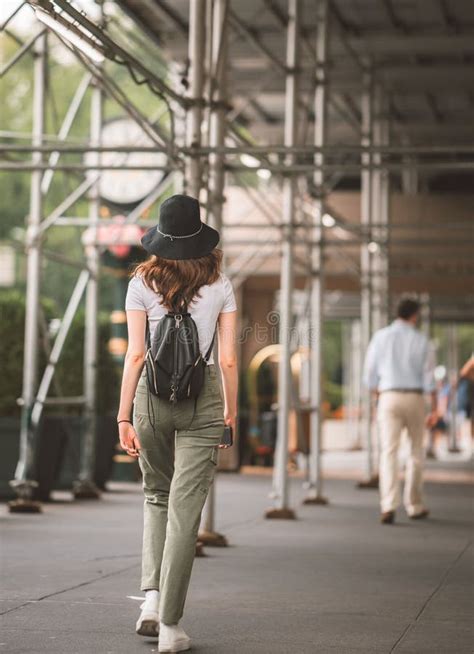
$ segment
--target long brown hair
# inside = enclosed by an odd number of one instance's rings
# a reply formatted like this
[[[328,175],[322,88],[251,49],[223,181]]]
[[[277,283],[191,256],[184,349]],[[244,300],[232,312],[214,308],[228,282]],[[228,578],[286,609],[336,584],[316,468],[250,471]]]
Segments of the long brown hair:
[[[151,255],[147,260],[136,265],[131,272],[131,276],[141,275],[144,283],[152,290],[162,296],[162,304],[169,310],[176,312],[182,310],[184,304],[190,305],[195,296],[201,297],[199,291],[201,286],[214,283],[219,277],[223,254],[222,249],[214,248],[209,254],[203,257],[192,259],[176,260],[166,259],[156,255]]]

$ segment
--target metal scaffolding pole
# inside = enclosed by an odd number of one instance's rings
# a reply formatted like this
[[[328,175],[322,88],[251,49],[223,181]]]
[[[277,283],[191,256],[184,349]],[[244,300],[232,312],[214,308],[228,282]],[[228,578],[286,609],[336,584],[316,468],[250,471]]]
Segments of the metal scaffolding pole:
[[[420,309],[420,313],[421,321],[420,328],[422,332],[426,337],[429,341],[431,338],[431,301],[429,293],[422,293],[419,295]]]
[[[372,241],[370,253],[371,269],[370,318],[371,322],[370,329],[371,333],[380,328],[381,324],[380,306],[381,300],[380,296],[381,288],[380,269],[381,271],[380,260],[381,249],[380,240],[381,230],[372,226],[370,232]],[[379,85],[374,85],[372,96],[372,142],[375,146],[381,143],[381,99],[382,91]],[[373,171],[371,189],[372,197],[371,224],[381,222],[381,171],[379,167],[378,169]],[[372,155],[372,163],[380,167],[381,161],[381,157],[380,153],[376,152]]]
[[[230,156],[244,154],[255,156],[255,164],[243,166],[255,170],[269,167],[268,154],[286,155],[290,153],[310,156],[320,152],[326,155],[328,162],[332,157],[334,166],[344,166],[344,161],[335,159],[344,155],[353,157],[351,166],[358,165],[357,157],[364,153],[380,154],[397,164],[397,170],[401,171],[407,164],[406,158],[417,156],[416,166],[423,165],[421,158],[445,155],[445,162],[453,161],[452,155],[462,155],[465,162],[471,165],[474,146],[465,145],[461,146],[454,144],[450,147],[441,145],[419,146],[375,145],[364,147],[360,145],[330,144],[320,147],[306,144],[289,147],[276,143],[270,143],[264,146],[249,143],[238,134],[232,134],[232,139],[240,139],[234,144],[211,148],[207,144],[199,147],[184,146],[179,148],[181,155],[199,154],[205,157],[213,152]],[[165,144],[151,145],[123,145],[90,147],[79,139],[70,136],[67,140],[58,134],[51,134],[46,137],[43,145],[35,147],[29,144],[13,142],[0,143],[0,153],[29,153],[40,150],[45,153],[57,152],[78,153],[93,151],[112,152],[148,152],[165,151]],[[0,135],[4,138],[26,138],[24,133],[1,130]],[[157,130],[156,119],[146,119],[148,127]],[[161,132],[155,132],[154,142],[158,138],[165,139]],[[98,73],[94,70],[92,77],[99,79]],[[384,160],[381,165],[384,170],[387,164]],[[105,81],[111,82],[108,76]]]
[[[100,497],[100,492],[94,482],[96,438],[96,421],[97,369],[98,345],[97,341],[98,329],[98,281],[100,262],[100,253],[96,234],[91,244],[86,247],[87,264],[90,275],[86,288],[85,305],[84,377],[83,386],[85,399],[83,417],[83,435],[81,451],[79,477],[73,484],[73,493],[76,498],[85,498],[96,499]],[[100,145],[101,139],[103,103],[103,95],[100,86],[94,80],[91,98],[90,129],[90,143],[95,146]],[[97,179],[89,190],[89,226],[97,233],[100,205],[99,179]],[[91,153],[91,166],[100,164],[101,153]]]
[[[52,348],[49,354],[48,363],[42,377],[32,411],[32,424],[36,428],[39,424],[44,407],[48,400],[53,402],[64,398],[47,398],[50,386],[53,381],[55,370],[71,326],[89,278],[89,272],[83,269],[79,274],[76,284],[72,293],[62,320]]]
[[[228,27],[227,20],[228,0],[215,0],[213,8],[212,23],[210,87],[210,122],[209,143],[210,147],[222,147],[225,143],[226,124],[225,117],[227,38]],[[209,186],[207,222],[222,233],[222,213],[224,198],[223,194],[225,178],[225,155],[212,153],[209,157]],[[216,546],[227,546],[228,542],[224,535],[215,531],[215,484],[212,484],[203,510],[202,529],[199,534],[199,540],[207,545]],[[199,18],[205,21],[205,4],[201,3],[203,16]],[[214,359],[217,355],[217,343],[214,349]]]
[[[344,410],[343,416],[346,420],[351,414],[351,408],[353,403],[354,393],[354,389],[352,385],[352,364],[353,364],[351,356],[352,344],[352,320],[341,320],[341,341],[342,363],[342,403]]]
[[[370,168],[372,164],[372,153],[362,153],[361,164],[369,168],[363,168],[361,174],[361,224],[369,237],[369,242],[362,243],[361,250],[361,357],[364,357],[371,337],[372,317],[372,258],[371,251],[373,200],[373,172]],[[366,444],[367,454],[367,478],[359,483],[359,487],[373,487],[377,485],[377,479],[374,472],[373,461],[371,394],[369,390],[364,388],[361,399],[362,436]],[[363,91],[361,99],[362,121],[361,142],[362,146],[371,146],[373,138],[373,74],[368,68],[363,75]]]
[[[386,325],[388,321],[388,252],[387,246],[389,219],[389,172],[381,168],[382,160],[380,152],[374,152],[373,157],[374,162],[378,168],[373,171],[373,185],[372,238],[372,282],[373,286],[372,299],[372,331],[376,331]],[[385,145],[389,138],[386,100],[382,88],[378,85],[374,90],[374,105],[373,138],[375,147]]]
[[[295,517],[294,511],[288,507],[288,480],[287,476],[288,446],[288,436],[290,401],[291,367],[290,363],[291,349],[293,264],[293,227],[295,207],[295,177],[286,177],[283,181],[283,221],[287,229],[282,232],[282,249],[280,293],[280,333],[281,353],[278,372],[278,419],[277,438],[273,476],[273,490],[274,508],[268,510],[265,514],[267,518],[278,518],[291,519]],[[300,3],[296,0],[289,0],[288,7],[286,70],[285,125],[284,144],[290,146],[295,145],[297,121],[297,75],[299,20]],[[293,155],[288,155],[287,160],[290,165],[294,160]]]
[[[420,303],[420,329],[430,343],[430,345],[436,352],[437,346],[437,342],[433,342],[431,338],[432,317],[431,306],[431,300],[429,292],[419,294],[418,299]],[[426,452],[426,457],[432,459],[436,458],[435,443],[435,432],[432,428],[428,428],[428,438]]]
[[[210,72],[210,110],[209,145],[210,149],[209,162],[209,196],[207,200],[208,207],[207,222],[220,231],[222,224],[222,212],[224,200],[223,194],[225,177],[225,156],[220,153],[214,152],[213,148],[223,147],[225,143],[226,121],[226,86],[227,60],[228,4],[229,0],[215,0],[212,21],[212,68]]]
[[[253,166],[228,162],[224,169],[233,173],[242,172],[256,172],[261,169],[277,174],[296,177],[314,172],[314,163],[295,163],[290,166],[286,165],[261,163]],[[457,172],[474,170],[474,161],[445,161],[421,162],[416,166],[419,171],[434,172]],[[376,170],[377,166],[365,166],[361,164],[342,161],[338,163],[328,163],[323,166],[324,171],[339,174],[355,175],[367,170]],[[182,168],[177,169],[174,165],[141,164],[137,165],[126,163],[122,165],[108,164],[96,166],[97,170],[155,170],[170,171],[175,170],[182,175]],[[4,171],[27,172],[40,168],[46,170],[51,167],[47,162],[37,166],[31,161],[10,161],[0,160],[0,170]],[[54,167],[54,171],[73,172],[81,172],[90,170],[90,165],[82,163],[60,163]],[[181,154],[184,150],[185,124],[185,118],[183,113],[182,123],[183,127],[176,135],[177,148]],[[391,172],[400,172],[404,170],[405,164],[387,162],[389,163],[381,163],[381,167]],[[220,154],[213,150],[212,154]],[[124,149],[119,147],[118,152]],[[139,125],[143,126],[143,120]],[[132,118],[137,122],[137,118]]]
[[[86,73],[77,88],[73,98],[69,106],[60,129],[57,137],[59,141],[63,142],[66,140],[90,83],[92,76],[88,73]],[[61,150],[53,150],[50,154],[48,163],[52,167],[44,173],[42,184],[42,192],[44,196],[47,193],[50,187],[54,174],[54,169],[57,165],[61,154]]]
[[[30,206],[26,239],[27,253],[27,277],[25,307],[25,322],[20,445],[20,454],[15,473],[15,478],[9,482],[18,494],[18,498],[9,502],[9,511],[41,512],[41,504],[33,500],[34,487],[39,486],[34,478],[35,472],[34,468],[39,432],[32,424],[32,413],[37,385],[38,369],[38,347],[39,303],[41,268],[41,241],[38,229],[41,221],[42,214],[41,169],[36,169],[31,173]],[[34,43],[34,84],[32,140],[33,146],[42,146],[45,121],[45,99],[47,52],[47,37],[44,33]],[[38,151],[33,154],[33,161],[40,166],[43,160],[43,154]]]
[[[312,238],[315,243],[311,249],[311,301],[310,305],[311,319],[311,382],[310,386],[311,400],[309,478],[308,494],[303,504],[327,505],[328,501],[322,494],[323,487],[321,469],[322,446],[321,442],[323,417],[322,412],[322,349],[324,318],[323,313],[324,256],[323,249],[323,230],[322,217],[324,213],[323,195],[324,175],[322,168],[325,156],[320,151],[314,158],[315,165],[314,180],[317,196],[315,207],[313,234]],[[314,142],[316,147],[325,146],[327,126],[327,73],[328,31],[328,7],[327,0],[319,0],[317,4],[316,27],[316,77],[315,100],[315,129]]]
[[[321,151],[327,158],[354,155],[354,166],[357,157],[364,153],[379,153],[385,156],[396,157],[400,168],[407,165],[406,156],[445,155],[474,155],[474,146],[453,144],[452,146],[434,145],[425,146],[393,145],[368,146],[345,144],[330,144],[320,147],[304,144],[291,147],[276,143],[269,143],[265,145],[255,145],[244,140],[234,144],[211,148],[205,144],[199,147],[180,147],[180,154],[187,155],[194,153],[207,156],[212,152],[229,155],[249,154],[262,158],[249,168],[257,170],[268,165],[267,158],[269,154],[292,154],[313,155]],[[36,147],[25,143],[0,143],[0,152],[17,153],[30,153],[34,151],[40,151],[48,153],[55,151],[71,153],[95,151],[110,152],[154,152],[158,149],[165,152],[163,145],[124,145],[102,146],[92,147],[71,136],[67,141],[58,134],[45,135],[45,144]],[[4,138],[26,138],[25,133],[1,130],[0,135]],[[154,119],[148,122],[150,127],[156,123]],[[338,161],[334,165],[343,165],[344,161]],[[233,138],[242,136],[233,134]],[[386,168],[384,162],[381,168]]]
[[[203,100],[204,78],[205,36],[206,0],[194,0],[190,5],[189,44],[188,53],[190,65],[190,79],[189,96],[193,104],[187,113],[187,147],[192,148],[201,146],[201,132]],[[191,154],[186,163],[186,185],[190,195],[198,199],[202,183],[200,155]]]
[[[27,41],[18,49],[10,60],[4,64],[0,70],[0,79],[27,53],[29,52],[31,47],[41,36],[45,34],[46,30],[42,29],[41,31],[34,35]],[[0,30],[0,34],[1,32],[4,30]]]
[[[361,404],[361,390],[362,386],[361,382],[362,374],[361,366],[362,362],[360,354],[361,350],[361,323],[359,319],[351,321],[350,336],[350,384],[349,399],[350,413],[349,418],[350,432],[353,436],[351,450],[362,450],[359,413]]]
[[[401,180],[402,192],[406,195],[417,195],[419,191],[419,170],[418,170],[416,157],[411,154],[405,154],[402,158],[403,167],[401,173]],[[402,136],[402,144],[408,151],[409,147],[407,136]]]
[[[387,325],[388,319],[389,277],[389,265],[388,248],[390,199],[389,178],[389,172],[382,168],[382,155],[378,152],[373,154],[373,161],[378,168],[372,170],[373,192],[371,218],[372,232],[372,242],[366,247],[371,248],[370,254],[372,263],[370,274],[372,288],[371,297],[371,334]],[[379,84],[374,88],[373,133],[373,147],[387,145],[389,137],[388,109],[385,92]],[[371,421],[370,430],[371,435],[370,442],[373,447],[373,452],[368,452],[369,464],[378,457],[379,449],[379,435],[376,424]],[[369,471],[369,485],[376,485],[376,473]]]
[[[381,241],[385,244],[381,247],[379,256],[381,277],[380,298],[380,322],[382,326],[387,325],[390,319],[390,278],[389,274],[390,270],[389,245],[391,224],[391,194],[390,175],[387,169],[382,168],[380,175],[380,191],[381,195],[380,218],[381,227],[380,232]],[[382,97],[381,135],[382,145],[388,147],[390,144],[390,126],[388,98],[385,93]]]
[[[447,326],[447,339],[448,351],[447,353],[449,382],[451,387],[449,431],[449,445],[448,450],[452,453],[459,453],[460,449],[458,445],[458,419],[457,384],[459,375],[458,346],[458,337],[457,326],[454,322]]]

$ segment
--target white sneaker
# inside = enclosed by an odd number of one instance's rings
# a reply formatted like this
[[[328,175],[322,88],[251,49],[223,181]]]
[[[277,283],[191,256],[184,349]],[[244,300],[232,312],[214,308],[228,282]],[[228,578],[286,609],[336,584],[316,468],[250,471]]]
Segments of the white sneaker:
[[[174,625],[167,625],[160,622],[159,629],[158,652],[170,652],[174,653],[189,650],[191,646],[191,640],[184,631],[178,624]]]
[[[159,625],[158,600],[146,600],[141,603],[140,607],[142,610],[136,624],[136,633],[143,636],[150,637],[158,637]]]

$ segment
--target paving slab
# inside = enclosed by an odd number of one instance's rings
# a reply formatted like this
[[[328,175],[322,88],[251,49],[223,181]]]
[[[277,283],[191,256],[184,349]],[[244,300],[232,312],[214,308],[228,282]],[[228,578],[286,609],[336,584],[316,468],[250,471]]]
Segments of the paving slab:
[[[400,511],[394,526],[379,525],[376,491],[357,491],[352,480],[329,480],[324,489],[331,502],[328,507],[303,506],[304,491],[300,479],[290,479],[290,500],[298,515],[295,521],[265,520],[263,511],[271,505],[269,476],[221,473],[217,480],[216,527],[230,539],[228,548],[206,548],[207,556],[195,560],[183,625],[193,639],[193,651],[205,654],[296,654],[427,653],[466,654],[473,651],[471,620],[473,614],[472,523],[472,488],[465,484],[430,484],[426,487],[433,519],[417,522],[410,520]],[[0,506],[2,562],[0,652],[21,653],[133,654],[157,651],[156,640],[135,636],[134,627],[143,593],[139,591],[143,500],[141,484],[113,484],[99,501],[68,502],[59,494],[61,501],[45,504],[43,515],[8,514],[6,505]]]
[[[472,654],[474,641],[474,632],[471,624],[447,624],[441,621],[437,622],[425,621],[414,626],[409,630],[400,646],[396,650],[397,654]]]

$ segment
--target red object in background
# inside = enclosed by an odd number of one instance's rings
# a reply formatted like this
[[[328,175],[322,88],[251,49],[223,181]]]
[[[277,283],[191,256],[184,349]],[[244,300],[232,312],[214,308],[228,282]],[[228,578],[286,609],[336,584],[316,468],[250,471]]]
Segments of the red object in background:
[[[118,259],[124,259],[128,257],[132,246],[140,245],[141,238],[145,230],[133,223],[126,224],[126,216],[118,215],[112,219],[116,222],[112,224],[99,225],[97,229],[97,239],[96,244],[106,246],[110,253]],[[94,234],[94,228],[90,227],[83,233],[82,240],[83,245],[87,248],[93,244]]]
[[[265,445],[259,445],[255,447],[255,453],[258,455],[269,455],[273,453],[273,449],[269,446]]]

